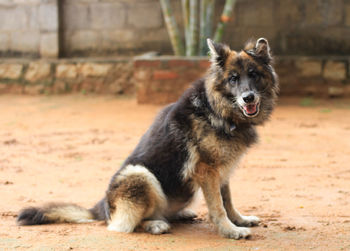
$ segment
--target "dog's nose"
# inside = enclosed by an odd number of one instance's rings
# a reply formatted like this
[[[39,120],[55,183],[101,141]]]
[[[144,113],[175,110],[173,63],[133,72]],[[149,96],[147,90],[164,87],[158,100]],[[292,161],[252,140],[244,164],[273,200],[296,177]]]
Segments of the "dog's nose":
[[[243,99],[245,103],[250,103],[254,101],[255,100],[255,96],[253,92],[248,92],[244,94],[243,95]]]

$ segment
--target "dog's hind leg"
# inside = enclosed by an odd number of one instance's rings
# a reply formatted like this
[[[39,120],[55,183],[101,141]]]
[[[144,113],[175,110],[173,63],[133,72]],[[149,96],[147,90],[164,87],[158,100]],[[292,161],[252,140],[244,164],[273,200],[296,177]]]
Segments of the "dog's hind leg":
[[[148,171],[145,167],[129,165],[114,177],[106,194],[109,211],[108,229],[112,231],[123,232],[133,232],[136,227],[142,223],[142,220],[150,218],[155,215],[161,215],[166,205],[166,199],[159,183],[153,174]],[[152,232],[160,232],[165,231],[164,223],[160,228],[160,230],[155,230]],[[155,225],[150,223],[148,229],[155,229]]]
[[[196,217],[197,219],[197,214],[191,210],[189,209],[184,209],[169,217],[170,222],[171,221],[193,221]]]
[[[112,231],[121,232],[127,232],[125,233],[133,232],[136,227],[142,220],[146,208],[142,205],[138,205],[130,201],[120,199],[115,200],[116,208],[115,212],[111,213],[110,216],[111,219],[108,223],[108,230]]]
[[[239,213],[234,207],[231,200],[231,196],[230,189],[228,184],[223,184],[221,187],[221,194],[223,201],[228,217],[235,225],[240,226],[247,227],[256,226],[259,224],[260,220],[258,217],[254,216],[244,216]]]

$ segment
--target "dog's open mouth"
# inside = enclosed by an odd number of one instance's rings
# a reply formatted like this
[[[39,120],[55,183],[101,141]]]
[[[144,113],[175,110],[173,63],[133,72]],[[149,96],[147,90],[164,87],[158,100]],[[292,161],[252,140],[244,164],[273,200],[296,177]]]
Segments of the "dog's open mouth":
[[[242,109],[245,116],[250,117],[255,117],[259,112],[259,107],[260,103],[257,103],[253,104],[248,104],[243,106]]]

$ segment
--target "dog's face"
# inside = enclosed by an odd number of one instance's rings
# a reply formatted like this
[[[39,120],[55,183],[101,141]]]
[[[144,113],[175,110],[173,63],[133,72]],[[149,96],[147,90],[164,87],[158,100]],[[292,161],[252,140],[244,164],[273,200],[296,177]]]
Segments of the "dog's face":
[[[211,59],[212,64],[209,77],[209,83],[207,86],[207,91],[213,104],[222,117],[230,117],[239,122],[243,121],[252,123],[259,124],[268,118],[273,108],[278,90],[277,77],[271,65],[272,58],[270,53],[270,49],[266,39],[260,38],[254,43],[248,43],[243,51],[238,52],[231,50],[228,46],[208,40],[208,45],[210,49]]]

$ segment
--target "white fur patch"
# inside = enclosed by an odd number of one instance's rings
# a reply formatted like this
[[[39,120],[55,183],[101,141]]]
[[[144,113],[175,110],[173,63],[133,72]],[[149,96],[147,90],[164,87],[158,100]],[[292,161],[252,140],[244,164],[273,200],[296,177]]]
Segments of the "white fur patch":
[[[133,206],[130,202],[123,200],[118,200],[117,202],[116,200],[117,208],[116,212],[112,215],[107,228],[110,231],[123,232],[128,233],[133,232],[136,226],[141,222],[143,215],[142,208],[138,208]]]
[[[167,207],[167,199],[164,193],[158,180],[157,179],[148,169],[141,165],[128,165],[122,170],[120,174],[125,177],[129,176],[130,175],[140,175],[146,178],[153,191],[157,196],[157,200],[158,210],[162,211],[166,209]]]

